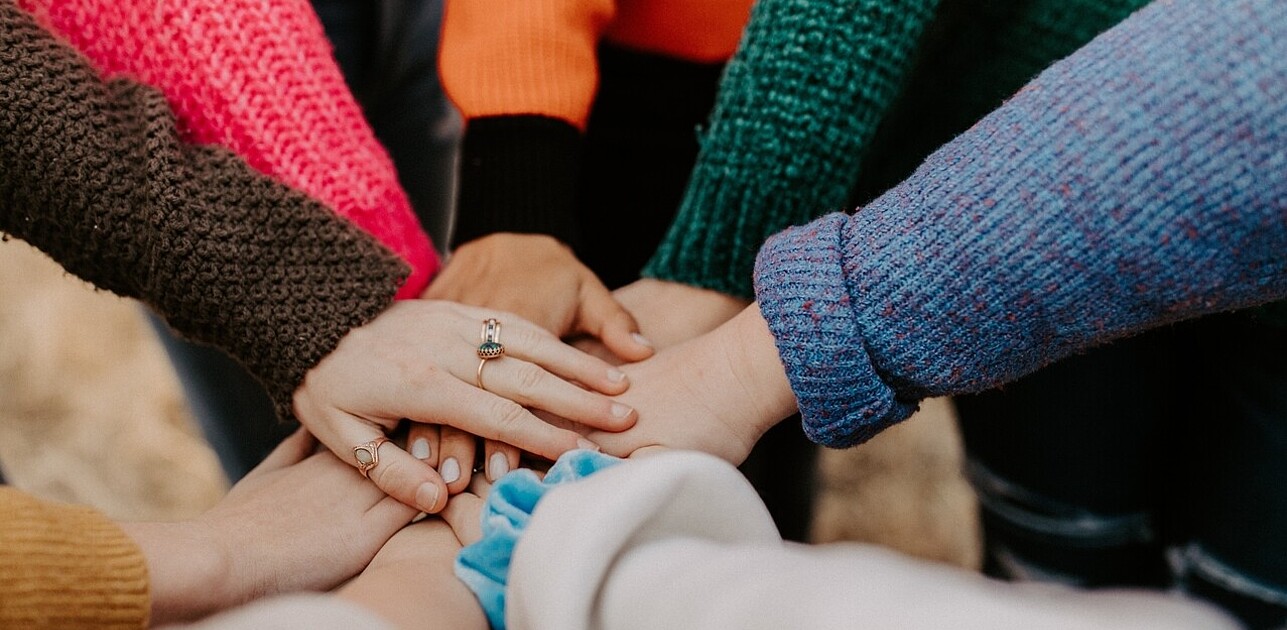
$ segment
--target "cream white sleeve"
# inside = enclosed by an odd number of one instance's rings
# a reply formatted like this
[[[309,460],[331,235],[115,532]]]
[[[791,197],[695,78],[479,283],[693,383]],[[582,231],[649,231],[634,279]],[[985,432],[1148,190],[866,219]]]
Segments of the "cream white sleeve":
[[[1165,594],[1122,591],[1083,592],[1060,587],[1004,583],[958,568],[916,559],[877,546],[853,543],[806,545],[782,542],[758,495],[734,467],[703,453],[671,452],[625,463],[550,492],[540,503],[514,554],[507,594],[507,625],[518,630],[643,629],[921,628],[988,629],[1235,629],[1239,626],[1209,607]]]

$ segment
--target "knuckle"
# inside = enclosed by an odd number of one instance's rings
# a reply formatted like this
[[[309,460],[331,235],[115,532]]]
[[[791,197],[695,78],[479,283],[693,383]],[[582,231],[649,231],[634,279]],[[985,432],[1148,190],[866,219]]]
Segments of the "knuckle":
[[[517,368],[515,374],[517,382],[517,387],[520,394],[527,397],[538,390],[545,380],[545,374],[544,370],[535,364],[523,362]]]
[[[547,340],[543,329],[534,326],[532,327],[521,327],[516,330],[513,341],[519,347],[525,350],[530,351],[537,349]]]
[[[500,400],[496,405],[493,422],[496,434],[495,439],[512,444],[517,436],[521,434],[523,425],[529,418],[528,412],[520,405],[510,400]]]

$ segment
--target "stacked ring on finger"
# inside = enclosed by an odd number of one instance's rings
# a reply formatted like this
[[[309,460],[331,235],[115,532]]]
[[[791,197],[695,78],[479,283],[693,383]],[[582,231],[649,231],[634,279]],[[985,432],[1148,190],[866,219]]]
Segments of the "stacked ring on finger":
[[[483,368],[489,360],[504,356],[505,348],[500,342],[501,324],[496,318],[489,318],[483,321],[483,327],[480,335],[482,342],[477,349],[477,355],[480,360],[476,374],[476,384],[479,389],[485,389],[482,378]]]
[[[369,442],[353,447],[354,457],[357,463],[358,470],[364,478],[369,478],[370,471],[379,465],[379,447],[383,444],[390,441],[387,437],[380,436]]]

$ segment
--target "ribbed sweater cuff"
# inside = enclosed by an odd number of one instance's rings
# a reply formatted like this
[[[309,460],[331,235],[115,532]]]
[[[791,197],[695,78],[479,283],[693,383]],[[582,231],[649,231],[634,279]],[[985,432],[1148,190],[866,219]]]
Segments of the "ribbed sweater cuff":
[[[842,274],[806,274],[800,270],[842,268],[844,248],[842,228],[847,216],[837,212],[805,226],[789,229],[769,239],[758,258],[755,273],[756,296],[762,313],[774,335],[783,364],[789,366],[788,375],[799,406],[808,438],[824,446],[842,448],[865,442],[885,428],[913,414],[918,403],[898,399],[892,387],[884,381],[868,353],[861,324]],[[823,340],[817,344],[800,340]]]
[[[521,115],[477,118],[468,120],[463,138],[456,223],[452,240],[453,247],[489,234],[499,232],[537,233],[550,235],[573,247],[580,238],[574,214],[583,140],[580,131],[567,121],[537,115]]]
[[[0,488],[0,594],[0,627],[13,628],[29,627],[135,629],[145,627],[151,612],[146,562],[140,549],[117,525],[100,513],[87,507],[41,501],[12,489]]]

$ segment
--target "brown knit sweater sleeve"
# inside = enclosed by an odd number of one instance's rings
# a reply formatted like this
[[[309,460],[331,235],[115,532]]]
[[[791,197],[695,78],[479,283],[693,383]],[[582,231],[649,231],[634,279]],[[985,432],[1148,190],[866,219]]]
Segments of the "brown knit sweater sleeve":
[[[389,305],[408,269],[391,252],[317,202],[252,170],[240,158],[219,147],[185,145],[178,140],[173,116],[160,92],[126,79],[103,82],[86,60],[42,29],[10,0],[0,0],[0,230],[33,244],[72,272],[101,288],[146,302],[183,336],[222,348],[247,366],[265,384],[284,418],[291,418],[290,397],[308,370],[332,350],[347,331],[371,319]]]
[[[90,628],[141,628],[147,625],[150,607],[147,568],[142,552],[120,527],[100,513],[87,507],[42,501],[12,488],[0,487],[0,628]]]

